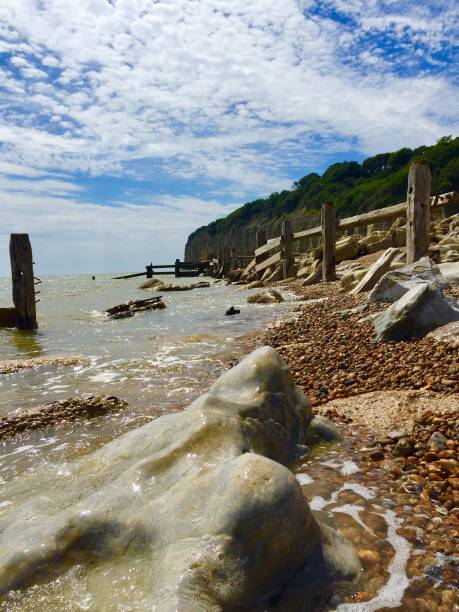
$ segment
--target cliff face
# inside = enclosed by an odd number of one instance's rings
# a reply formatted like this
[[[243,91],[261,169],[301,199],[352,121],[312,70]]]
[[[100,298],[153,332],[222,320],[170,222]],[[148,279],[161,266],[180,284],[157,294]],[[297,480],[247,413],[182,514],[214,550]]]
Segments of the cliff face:
[[[215,228],[209,226],[200,228],[190,235],[185,247],[185,261],[201,261],[209,259],[214,256],[218,257],[219,252],[224,249],[235,249],[237,256],[252,256],[256,247],[256,234],[258,229],[266,230],[268,239],[279,236],[281,232],[282,219],[260,221],[259,225],[251,224],[247,226],[239,225],[224,226]],[[302,215],[301,217],[290,216],[294,232],[316,226],[320,223],[320,212],[316,214],[312,213],[307,216]]]

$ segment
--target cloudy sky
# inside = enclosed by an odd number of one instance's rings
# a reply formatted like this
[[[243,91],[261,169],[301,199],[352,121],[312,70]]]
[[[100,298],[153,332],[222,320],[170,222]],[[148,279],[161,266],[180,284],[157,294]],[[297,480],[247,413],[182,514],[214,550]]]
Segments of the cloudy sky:
[[[457,58],[458,15],[454,0],[437,0],[418,3],[398,0],[0,0],[0,275],[9,274],[8,240],[10,232],[29,232],[32,241],[37,274],[141,270],[149,260],[167,262],[182,256],[186,237],[195,228],[223,216],[246,201],[289,186],[296,179],[312,171],[322,171],[333,161],[362,158],[385,150],[433,143],[442,135],[457,134],[459,89]]]

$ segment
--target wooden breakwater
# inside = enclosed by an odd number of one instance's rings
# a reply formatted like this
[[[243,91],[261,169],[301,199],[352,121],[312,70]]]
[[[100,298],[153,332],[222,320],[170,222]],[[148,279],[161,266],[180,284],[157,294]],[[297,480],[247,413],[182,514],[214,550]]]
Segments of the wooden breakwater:
[[[431,179],[428,164],[422,161],[413,162],[408,179],[406,202],[341,219],[337,218],[333,202],[323,202],[321,213],[321,224],[315,227],[293,233],[291,223],[287,220],[283,220],[281,235],[268,240],[266,228],[261,228],[257,231],[256,240],[257,247],[252,257],[237,257],[227,249],[220,252],[214,267],[219,269],[228,271],[234,268],[230,262],[236,262],[240,265],[244,259],[248,260],[244,266],[244,272],[256,271],[259,277],[270,267],[282,267],[281,277],[285,279],[293,276],[295,255],[300,255],[322,244],[323,253],[322,260],[322,280],[332,280],[334,276],[334,254],[336,241],[344,236],[360,233],[363,227],[365,235],[380,227],[386,227],[398,218],[406,220],[406,243],[409,261],[413,261],[426,254],[429,242],[429,230],[431,218],[444,218],[459,212],[459,192],[454,191],[432,196],[430,192]]]

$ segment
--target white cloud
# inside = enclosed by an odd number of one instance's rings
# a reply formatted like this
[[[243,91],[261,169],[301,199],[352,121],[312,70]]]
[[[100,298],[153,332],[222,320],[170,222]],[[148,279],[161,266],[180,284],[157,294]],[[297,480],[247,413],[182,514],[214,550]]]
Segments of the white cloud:
[[[71,179],[54,173],[129,176],[155,182],[159,173],[190,181],[207,193],[229,194],[233,203],[289,186],[292,167],[297,175],[320,167],[335,154],[352,150],[365,154],[428,143],[456,131],[459,115],[457,82],[450,77],[447,61],[458,20],[452,0],[414,5],[406,0],[251,0],[111,0],[45,0],[5,0],[0,3],[0,50],[9,56],[0,73],[2,100],[0,107],[0,201],[3,231],[54,232],[69,243],[68,254],[99,252],[106,247],[114,258],[115,243],[129,253],[128,240],[151,247],[150,222],[184,241],[187,232],[232,209],[215,199],[161,196],[128,199],[110,210],[97,203],[82,203],[83,193],[72,187]],[[45,260],[60,260],[49,244],[41,247]],[[168,247],[162,234],[154,239],[160,252]],[[38,233],[35,240],[45,245],[44,234]],[[336,11],[350,21],[336,21]]]

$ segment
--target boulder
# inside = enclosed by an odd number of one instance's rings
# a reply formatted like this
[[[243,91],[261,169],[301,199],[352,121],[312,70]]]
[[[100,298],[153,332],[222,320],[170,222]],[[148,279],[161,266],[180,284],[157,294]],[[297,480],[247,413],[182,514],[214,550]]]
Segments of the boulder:
[[[459,321],[455,321],[442,326],[434,330],[427,334],[427,337],[432,338],[435,340],[447,343],[457,347],[459,347]]]
[[[350,291],[367,273],[368,269],[362,266],[359,268],[353,269],[345,273],[341,278],[340,283],[342,288],[346,291]]]
[[[200,281],[198,282],[193,284],[192,287],[194,289],[206,288],[210,288],[211,287],[211,283],[207,281]]]
[[[349,236],[346,236],[337,241],[335,245],[335,262],[338,264],[343,261],[352,259],[357,257],[361,248],[360,239],[358,235],[353,235]],[[315,258],[322,259],[322,246],[318,246],[314,251]]]
[[[334,532],[319,526],[311,512],[297,480],[285,466],[305,453],[304,441],[312,415],[309,402],[294,384],[285,362],[271,347],[262,347],[224,374],[214,385],[183,412],[163,416],[65,464],[65,470],[57,470],[54,465],[21,474],[14,481],[3,485],[3,495],[16,501],[2,509],[0,536],[0,592],[18,608],[45,609],[58,601],[89,601],[95,610],[118,609],[205,612],[239,609],[254,609],[278,592],[313,559],[323,559],[322,581],[345,576],[351,579],[360,571],[355,552]],[[21,591],[33,585],[25,594]]]
[[[438,327],[459,319],[459,305],[445,298],[440,290],[425,282],[416,284],[385,311],[374,318],[374,327],[377,340],[405,340],[415,337],[422,337],[428,332]]]
[[[259,292],[248,297],[247,300],[248,303],[268,304],[279,303],[284,301],[282,296],[279,292],[274,289],[270,289],[264,292]]]
[[[377,302],[387,302],[392,303],[396,301],[400,298],[408,291],[415,286],[427,283],[432,287],[438,289],[443,289],[449,286],[448,281],[444,278],[439,269],[428,257],[424,257],[412,264],[406,265],[398,269],[387,272],[382,277],[369,294],[369,301],[374,303]]]
[[[452,285],[456,285],[459,284],[459,262],[449,262],[443,263],[438,265],[438,268],[443,277]]]
[[[390,247],[380,257],[359,280],[358,284],[352,289],[352,293],[355,294],[371,290],[375,285],[390,268],[392,261],[400,252],[398,249]]]

